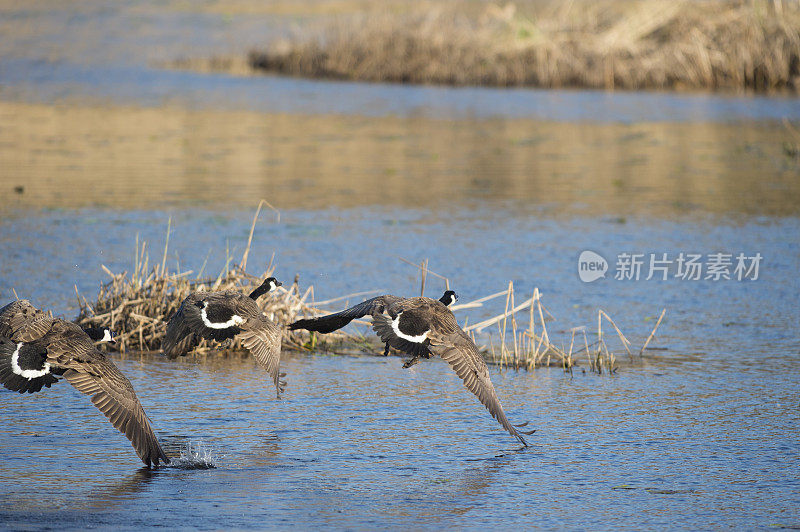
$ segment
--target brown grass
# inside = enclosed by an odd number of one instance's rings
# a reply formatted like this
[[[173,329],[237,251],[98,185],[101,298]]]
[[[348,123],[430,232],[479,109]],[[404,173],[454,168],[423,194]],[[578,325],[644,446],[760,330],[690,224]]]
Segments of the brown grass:
[[[80,311],[76,322],[83,326],[107,326],[116,331],[119,351],[159,351],[168,320],[178,309],[183,299],[196,290],[234,290],[247,293],[275,271],[272,259],[260,276],[246,273],[248,257],[256,224],[263,204],[270,205],[262,200],[254,217],[247,246],[239,263],[233,265],[233,258],[228,254],[224,266],[217,276],[203,277],[205,263],[197,274],[190,270],[170,273],[167,262],[170,222],[168,226],[161,262],[151,267],[146,243],[137,241],[132,272],[115,273],[100,265],[110,278],[101,288],[92,304],[76,291]],[[538,288],[523,302],[516,304],[514,284],[509,282],[507,289],[451,308],[459,315],[466,310],[482,307],[486,302],[505,297],[504,311],[491,318],[469,325],[468,318],[460,320],[489,362],[528,370],[545,366],[561,367],[570,372],[585,356],[589,370],[599,373],[616,371],[616,356],[604,340],[603,320],[615,330],[622,347],[632,360],[631,343],[604,310],[598,310],[597,329],[590,344],[585,327],[570,328],[569,349],[552,342],[546,324],[553,319],[542,303]],[[281,324],[288,324],[302,317],[325,315],[339,309],[332,306],[345,308],[367,296],[377,295],[377,291],[361,292],[323,301],[314,301],[314,287],[310,286],[301,291],[297,276],[294,282],[259,300],[258,304],[268,317]],[[360,330],[358,326],[370,326],[367,320],[354,320],[354,327],[324,335],[284,329],[283,344],[284,349],[338,353],[365,352],[379,354],[384,350],[368,329]],[[442,280],[446,290],[450,287],[448,278],[428,269],[427,259],[418,265],[401,258],[401,260],[418,268],[420,277],[420,294],[425,294],[427,279],[432,276]],[[216,344],[202,340],[194,352],[206,354],[219,348]],[[639,352],[640,357],[654,336],[665,311],[661,312],[657,324]],[[246,351],[236,339],[224,351]]]
[[[259,70],[319,78],[424,84],[592,88],[601,89],[709,89],[769,91],[778,90],[797,91],[800,86],[800,3],[781,0],[636,1],[626,0],[525,1],[502,6],[458,0],[445,2],[427,0],[406,12],[369,12],[337,18],[319,31],[309,30],[250,53],[249,64]]]
[[[205,263],[197,274],[190,270],[181,271],[179,264],[172,273],[167,262],[171,221],[168,225],[162,260],[151,267],[147,243],[137,240],[132,271],[116,273],[101,265],[110,280],[102,285],[94,301],[90,302],[76,291],[80,313],[76,322],[83,326],[108,326],[117,333],[119,351],[160,351],[168,320],[178,309],[183,301],[191,292],[199,290],[231,290],[250,292],[275,270],[272,260],[261,275],[255,276],[245,272],[256,223],[263,205],[270,205],[262,200],[255,214],[247,246],[239,263],[234,265],[233,258],[227,253],[224,268],[215,276],[204,276]],[[266,297],[259,298],[258,303],[262,310],[276,322],[286,324],[298,319],[302,313],[324,313],[316,307],[336,300],[313,303],[313,287],[309,287],[301,295],[297,277],[293,283],[287,283]],[[284,347],[302,349],[305,342],[300,341],[298,335],[284,330]],[[205,353],[218,348],[216,344],[202,340],[195,352]],[[330,342],[352,337],[343,332],[330,335]],[[225,348],[237,351],[245,351],[238,339]],[[276,221],[280,221],[280,214],[276,211]]]

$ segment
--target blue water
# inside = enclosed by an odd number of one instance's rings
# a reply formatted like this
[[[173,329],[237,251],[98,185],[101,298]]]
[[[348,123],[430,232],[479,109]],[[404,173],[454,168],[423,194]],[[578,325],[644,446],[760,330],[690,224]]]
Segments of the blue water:
[[[529,170],[542,187],[512,201],[486,198],[480,185],[417,207],[374,205],[356,198],[342,209],[282,209],[279,223],[265,212],[256,228],[247,271],[258,275],[273,255],[279,280],[314,286],[317,301],[368,289],[413,296],[420,290],[417,271],[399,259],[428,260],[431,270],[446,275],[464,302],[505,289],[511,279],[519,300],[538,287],[554,320],[547,323],[552,341],[568,346],[572,326],[595,328],[598,308],[607,312],[639,348],[663,308],[667,312],[649,351],[631,360],[616,346],[617,374],[588,373],[583,359],[571,375],[555,368],[520,372],[491,366],[491,377],[510,418],[537,428],[525,450],[502,431],[442,360],[426,361],[406,371],[397,357],[283,354],[289,385],[283,400],[275,400],[268,377],[245,355],[211,355],[168,361],[158,355],[110,354],[132,383],[174,465],[154,471],[142,469],[132,447],[86,399],[64,382],[31,397],[0,389],[0,529],[62,528],[341,529],[751,529],[800,527],[800,305],[800,218],[769,213],[792,213],[797,161],[775,149],[762,157],[764,173],[748,177],[725,165],[724,137],[708,136],[709,152],[698,151],[666,177],[686,190],[685,205],[660,181],[646,185],[665,194],[657,218],[646,213],[660,205],[652,192],[637,210],[600,205],[590,211],[549,192],[586,183],[567,179],[558,164]],[[764,126],[731,150],[756,150],[790,135],[772,120],[800,118],[799,100],[782,97],[410,87],[169,71],[156,65],[180,57],[242,53],[291,26],[285,19],[177,9],[175,5],[87,3],[75,9],[7,9],[0,21],[0,99],[53,105],[117,105],[311,114],[338,113],[366,116],[430,116],[470,128],[486,117],[570,122],[578,140],[586,122],[712,121]],[[76,316],[75,288],[90,301],[107,277],[99,267],[131,272],[136,241],[147,241],[151,265],[161,261],[168,218],[172,219],[167,263],[170,269],[215,275],[225,266],[225,249],[238,261],[246,244],[253,213],[216,186],[219,202],[201,203],[189,193],[141,210],[119,208],[79,209],[59,199],[59,153],[20,141],[20,152],[0,165],[15,174],[27,163],[46,179],[29,191],[43,203],[19,209],[6,181],[0,226],[0,303],[19,295],[68,319]],[[624,252],[676,256],[681,253],[762,255],[758,280],[644,280],[614,280],[617,257]],[[315,190],[323,157],[304,173],[279,181],[268,168],[251,180],[259,192],[309,182],[317,195],[354,192],[340,182]],[[610,262],[609,275],[592,283],[580,282],[577,261],[582,250],[593,250]],[[492,172],[501,161],[470,146],[460,146],[490,184],[508,183]],[[623,138],[608,143],[609,159],[672,158],[669,149],[640,155]],[[700,201],[686,208],[699,194],[743,196],[747,191],[776,205],[759,210],[746,201]],[[460,322],[473,323],[503,311],[504,300],[456,314]],[[93,141],[66,162],[80,168],[82,150],[128,149]],[[440,296],[443,282],[429,276],[427,295]],[[618,201],[641,202],[641,196],[620,187]],[[103,166],[97,180],[114,180],[115,167]],[[104,205],[120,205],[120,199],[102,192]],[[705,187],[707,176],[732,186]],[[755,193],[761,187],[787,192],[780,195]],[[219,145],[230,146],[241,140],[224,138]],[[55,139],[69,137],[68,123]],[[186,165],[187,188],[195,177]],[[540,121],[529,128],[547,134]]]
[[[646,337],[653,325],[651,318],[667,307],[666,325],[661,332],[664,343],[677,350],[703,354],[728,367],[734,356],[740,364],[795,364],[800,343],[797,300],[800,265],[800,224],[796,218],[739,218],[701,217],[678,222],[629,217],[625,222],[604,218],[553,219],[542,215],[474,208],[433,212],[425,210],[362,208],[322,211],[284,211],[278,224],[270,213],[263,213],[257,226],[248,263],[250,273],[260,274],[274,254],[277,278],[288,281],[299,275],[301,289],[313,284],[317,301],[366,290],[403,294],[419,290],[417,270],[401,261],[400,257],[416,263],[428,258],[431,270],[446,275],[464,302],[502,290],[513,280],[519,299],[539,288],[551,313],[560,319],[553,326],[562,331],[580,325],[592,326],[601,307],[635,336]],[[206,261],[205,275],[215,275],[224,267],[226,248],[237,262],[245,249],[253,213],[219,210],[210,213],[205,209],[124,212],[107,210],[55,211],[10,218],[0,224],[0,298],[13,298],[12,287],[22,297],[27,294],[69,319],[77,313],[73,285],[89,300],[108,277],[98,267],[102,263],[113,271],[132,271],[137,237],[148,244],[151,264],[161,263],[168,218],[172,217],[167,265],[174,271],[192,270],[197,275]],[[682,253],[721,254],[763,255],[758,280],[684,280],[674,277],[676,265],[672,264],[669,280],[647,279],[647,264],[638,280],[614,280],[617,257],[620,253],[663,254],[674,260]],[[584,249],[598,252],[611,263],[607,278],[584,284],[578,277],[578,256]],[[470,324],[501,312],[506,301],[499,300],[468,313]],[[427,294],[439,296],[444,283],[430,276]],[[28,267],[34,263],[40,265],[32,275]]]
[[[231,75],[173,71],[159,66],[181,58],[202,59],[214,56],[244,57],[250,49],[264,46],[312,22],[314,17],[256,11],[251,13],[209,3],[191,8],[178,4],[120,2],[111,4],[90,1],[71,8],[27,9],[22,5],[6,11],[0,25],[5,34],[0,52],[0,97],[39,102],[97,101],[116,104],[162,105],[166,103],[192,107],[310,114],[329,113],[374,116],[428,116],[438,118],[525,118],[549,121],[635,122],[684,121],[690,122],[800,119],[800,104],[795,97],[552,90],[428,87],[307,80],[273,76],[236,77]]]
[[[82,101],[88,98],[114,104],[134,103],[150,106],[177,104],[198,108],[258,110],[262,112],[313,114],[326,113],[374,116],[424,116],[453,119],[518,118],[564,122],[586,121],[631,123],[640,122],[734,122],[746,120],[800,120],[800,104],[796,98],[724,95],[478,88],[429,87],[313,80],[274,76],[239,77],[223,74],[207,74],[134,66],[87,66],[66,62],[50,63],[26,60],[13,60],[0,63],[0,81],[3,95],[36,102],[59,100]]]
[[[114,360],[131,379],[169,455],[206,454],[214,467],[185,458],[160,471],[144,471],[129,445],[80,394],[64,383],[33,397],[0,391],[5,419],[0,434],[0,518],[7,527],[26,526],[34,522],[74,528],[87,526],[198,526],[202,528],[373,527],[542,528],[759,528],[800,524],[798,371],[800,346],[797,323],[798,222],[795,218],[669,222],[505,217],[492,210],[464,214],[356,209],[325,212],[286,211],[278,224],[266,219],[258,225],[249,261],[251,271],[260,271],[274,251],[278,278],[315,284],[318,300],[371,288],[408,295],[416,290],[415,271],[396,258],[429,259],[433,269],[447,274],[464,301],[502,289],[509,278],[522,294],[537,285],[556,320],[548,326],[555,341],[569,342],[568,327],[593,324],[597,308],[605,309],[639,346],[662,307],[669,309],[653,346],[660,348],[631,363],[619,352],[619,370],[615,376],[545,369],[525,373],[492,368],[493,381],[512,421],[530,421],[537,429],[529,449],[519,449],[439,359],[403,371],[399,358],[285,354],[289,388],[283,400],[274,401],[266,375],[248,358],[211,356],[170,362],[158,356],[114,355]],[[72,284],[90,296],[104,277],[98,262],[118,271],[129,268],[137,231],[160,258],[167,213],[83,210],[22,215],[1,222],[2,299],[10,298],[10,288],[70,317]],[[760,252],[765,258],[757,281],[615,281],[612,276],[588,285],[578,280],[576,260],[584,247],[610,257],[621,252]],[[179,255],[182,267],[198,269],[207,256],[212,273],[222,267],[226,245],[238,256],[246,243],[250,213],[222,211],[211,214],[188,210],[173,212],[170,260]],[[492,306],[457,315],[472,321],[503,310]]]
[[[3,450],[0,518],[6,527],[36,522],[77,529],[85,526],[239,528],[331,527],[341,529],[386,527],[459,528],[760,528],[799,525],[798,415],[795,378],[788,372],[774,373],[757,368],[740,369],[733,384],[727,376],[677,364],[650,364],[614,378],[584,374],[571,379],[556,369],[524,373],[493,371],[494,381],[512,419],[529,419],[538,430],[528,449],[519,449],[491,420],[442,361],[432,361],[408,372],[396,358],[291,356],[284,362],[292,387],[283,402],[272,399],[263,374],[249,359],[168,362],[154,357],[121,359],[119,366],[132,379],[169,452],[177,454],[188,446],[209,454],[216,468],[190,470],[172,467],[156,471],[138,470],[130,447],[77,392],[64,384],[33,398],[0,392],[5,411],[0,440]]]

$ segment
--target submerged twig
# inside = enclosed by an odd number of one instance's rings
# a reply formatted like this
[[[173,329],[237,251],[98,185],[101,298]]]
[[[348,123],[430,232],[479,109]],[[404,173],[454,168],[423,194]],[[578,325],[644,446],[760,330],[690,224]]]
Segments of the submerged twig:
[[[641,357],[650,342],[655,335],[655,333],[661,321],[665,314],[666,310],[667,309],[663,309],[653,329],[639,352],[639,356]]]

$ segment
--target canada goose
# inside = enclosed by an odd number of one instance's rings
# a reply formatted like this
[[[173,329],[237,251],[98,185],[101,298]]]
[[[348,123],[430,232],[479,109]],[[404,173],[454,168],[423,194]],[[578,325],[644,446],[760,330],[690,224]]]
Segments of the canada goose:
[[[17,300],[0,309],[0,381],[8,390],[33,393],[58,381],[57,376],[62,376],[80,392],[90,396],[92,402],[131,443],[144,464],[158,466],[160,462],[169,463],[169,459],[162,450],[130,382],[106,356],[95,347],[94,340],[113,340],[113,335],[105,328],[88,329],[91,336],[76,324],[52,317],[36,308],[28,300]]]
[[[405,361],[402,368],[408,368],[420,362],[421,357],[428,359],[430,358],[430,352],[427,347],[405,346],[414,349],[420,354],[413,355],[412,358]],[[456,293],[451,290],[446,290],[443,295],[439,300],[442,303],[447,307],[449,307],[456,302],[458,298]],[[384,356],[388,356],[390,348],[390,342],[386,340],[385,345]],[[381,315],[381,320],[385,319],[385,316]],[[395,343],[399,343],[399,339],[397,339]]]
[[[282,285],[276,278],[270,277],[247,296],[239,292],[230,290],[215,292],[198,291],[191,294],[185,298],[179,309],[169,320],[165,337],[162,343],[162,349],[165,355],[172,359],[185,354],[194,345],[195,336],[220,342],[233,338],[240,334],[243,346],[252,352],[254,357],[270,374],[275,384],[278,397],[284,389],[286,383],[280,379],[284,375],[279,372],[281,343],[282,336],[280,327],[266,317],[256,303],[258,298]]]
[[[386,344],[413,356],[403,367],[413,366],[421,357],[429,358],[431,354],[438,355],[448,362],[470,391],[474,394],[502,426],[523,445],[528,446],[522,434],[529,435],[536,431],[523,432],[516,429],[528,424],[512,425],[507,418],[490,379],[487,365],[474,342],[459,326],[448,306],[456,299],[455,292],[447,291],[439,301],[425,297],[403,298],[391,295],[378,296],[348,309],[327,316],[299,320],[289,325],[290,330],[300,329],[328,333],[346,326],[351,320],[368,315],[372,316],[374,330]]]

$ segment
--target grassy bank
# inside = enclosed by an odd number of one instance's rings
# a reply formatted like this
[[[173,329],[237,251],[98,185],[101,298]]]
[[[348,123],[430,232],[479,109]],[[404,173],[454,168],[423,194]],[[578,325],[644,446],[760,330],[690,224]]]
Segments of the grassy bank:
[[[531,1],[498,5],[466,0],[447,1],[427,0],[413,4],[413,8],[365,12],[335,17],[318,29],[306,28],[293,37],[250,52],[249,63],[253,69],[306,77],[423,84],[591,88],[600,89],[703,89],[745,91],[798,91],[800,87],[800,3],[786,0],[709,1],[619,0]]]

